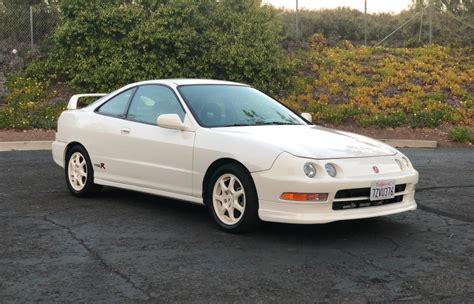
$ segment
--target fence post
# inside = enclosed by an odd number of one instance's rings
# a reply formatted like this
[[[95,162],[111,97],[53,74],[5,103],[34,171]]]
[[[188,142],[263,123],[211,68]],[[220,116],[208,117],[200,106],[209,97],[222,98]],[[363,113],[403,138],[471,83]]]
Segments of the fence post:
[[[367,46],[367,32],[368,28],[367,17],[367,0],[365,0],[364,5],[364,45]]]
[[[296,40],[298,44],[299,38],[299,9],[298,0],[296,0],[295,6],[296,4],[295,11],[295,19],[296,35]]]
[[[33,27],[33,8],[32,6],[28,7],[30,8],[30,36],[31,50],[33,50],[34,44]]]
[[[432,4],[429,4],[429,11],[428,9],[429,15],[429,44],[432,44],[432,36],[433,38],[432,27],[433,11],[433,9]]]
[[[420,20],[419,34],[418,38],[418,42],[421,42],[422,35],[423,21],[423,13],[421,13]]]

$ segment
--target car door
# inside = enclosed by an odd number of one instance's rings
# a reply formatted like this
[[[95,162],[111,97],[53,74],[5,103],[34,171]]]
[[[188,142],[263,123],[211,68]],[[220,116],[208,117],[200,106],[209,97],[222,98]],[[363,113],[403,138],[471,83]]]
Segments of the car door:
[[[130,103],[126,118],[121,124],[121,142],[123,149],[121,153],[123,163],[120,169],[122,178],[125,183],[166,192],[192,196],[192,159],[195,132],[191,131],[184,131],[157,127],[157,116],[164,114],[177,114],[184,122],[185,114],[183,107],[172,89],[163,85],[142,85],[136,90]]]
[[[117,182],[123,181],[122,175],[127,171],[124,168],[124,158],[127,147],[123,142],[123,127],[129,103],[137,88],[135,87],[119,93],[111,98],[95,110],[94,114],[87,129],[89,134],[85,140],[88,144],[87,146],[94,168],[94,178],[110,181]]]

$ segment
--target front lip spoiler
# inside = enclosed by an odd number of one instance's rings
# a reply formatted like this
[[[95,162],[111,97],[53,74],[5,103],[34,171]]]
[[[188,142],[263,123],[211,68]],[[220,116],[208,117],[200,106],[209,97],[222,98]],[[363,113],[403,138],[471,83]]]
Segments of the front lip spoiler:
[[[358,208],[334,211],[332,210],[328,213],[320,213],[316,212],[312,213],[297,211],[275,210],[272,205],[282,203],[276,203],[271,201],[259,200],[259,206],[265,206],[259,208],[258,214],[260,219],[267,222],[273,222],[293,224],[324,224],[333,222],[351,220],[369,218],[384,216],[410,211],[417,210],[416,200],[412,200],[406,203],[402,202],[398,203],[378,206],[370,208]]]

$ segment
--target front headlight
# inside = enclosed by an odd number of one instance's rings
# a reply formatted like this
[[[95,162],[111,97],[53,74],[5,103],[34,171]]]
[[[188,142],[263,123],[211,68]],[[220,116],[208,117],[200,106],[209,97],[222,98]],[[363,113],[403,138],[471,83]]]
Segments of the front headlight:
[[[337,173],[336,169],[334,165],[330,163],[327,163],[325,166],[325,168],[327,172],[329,175],[330,176],[334,178],[337,174]]]
[[[314,164],[310,163],[305,163],[303,168],[304,172],[307,177],[312,178],[316,175],[316,168]]]

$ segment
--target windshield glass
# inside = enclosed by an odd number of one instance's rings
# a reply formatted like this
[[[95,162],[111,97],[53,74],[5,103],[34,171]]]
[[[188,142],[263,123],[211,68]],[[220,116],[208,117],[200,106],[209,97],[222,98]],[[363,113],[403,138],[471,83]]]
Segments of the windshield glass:
[[[307,124],[300,117],[275,100],[261,92],[250,87],[233,85],[186,85],[178,87],[178,89],[190,108],[198,122],[205,127],[253,126],[258,125],[298,125]]]

